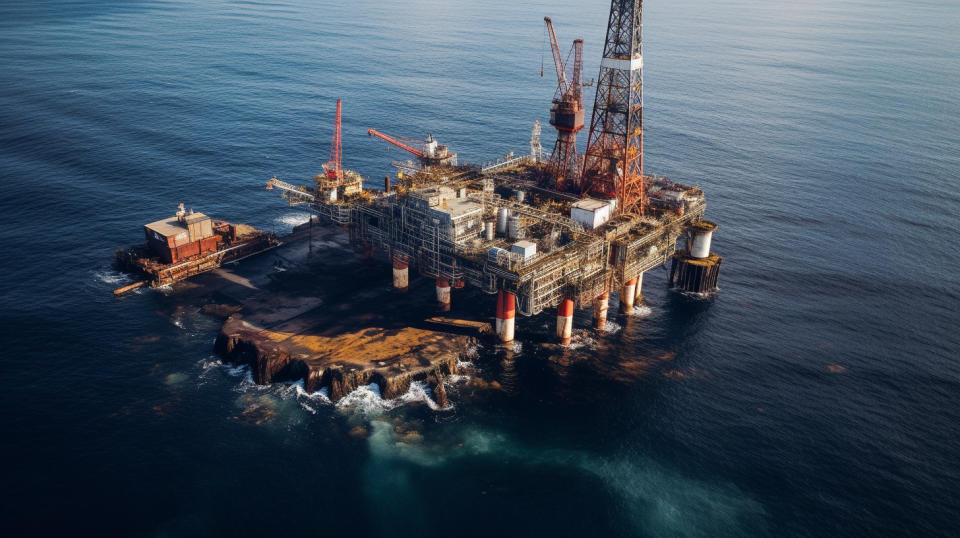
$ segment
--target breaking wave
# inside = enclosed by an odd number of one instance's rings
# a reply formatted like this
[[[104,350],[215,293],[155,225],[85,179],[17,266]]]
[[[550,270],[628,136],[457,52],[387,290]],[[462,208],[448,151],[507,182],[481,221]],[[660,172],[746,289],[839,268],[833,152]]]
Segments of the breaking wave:
[[[434,400],[432,390],[425,381],[413,381],[405,393],[393,399],[384,399],[377,384],[373,383],[359,387],[335,403],[331,401],[327,386],[315,392],[306,392],[303,381],[259,385],[254,382],[251,369],[246,365],[236,365],[225,363],[218,358],[212,357],[198,362],[201,369],[199,385],[205,384],[214,372],[222,372],[229,376],[240,380],[233,390],[239,393],[269,393],[282,400],[296,400],[304,410],[316,415],[320,407],[331,406],[345,414],[355,415],[360,418],[373,418],[393,409],[409,404],[422,403],[434,411],[449,410],[453,408],[452,403],[442,408]],[[455,374],[445,378],[445,386],[451,386],[470,379],[469,375]]]
[[[424,403],[434,411],[442,409],[432,398],[432,391],[424,381],[413,381],[407,392],[393,399],[384,399],[377,384],[373,383],[359,387],[338,401],[335,406],[339,411],[368,418],[377,417],[388,411],[405,404],[416,403]]]

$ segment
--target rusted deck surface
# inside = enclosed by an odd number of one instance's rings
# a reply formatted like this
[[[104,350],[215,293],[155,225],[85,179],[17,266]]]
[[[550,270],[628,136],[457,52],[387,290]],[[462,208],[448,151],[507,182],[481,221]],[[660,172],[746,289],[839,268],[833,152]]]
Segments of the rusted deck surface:
[[[303,379],[306,390],[311,392],[326,387],[330,398],[335,401],[361,385],[377,383],[384,398],[392,398],[407,391],[412,380],[425,380],[432,386],[437,400],[445,400],[442,387],[443,376],[456,372],[458,359],[469,347],[483,324],[438,324],[433,317],[432,303],[421,301],[420,295],[429,296],[426,289],[404,294],[392,291],[387,280],[365,272],[383,273],[383,265],[366,263],[352,256],[342,256],[343,250],[332,248],[322,263],[336,263],[337,270],[317,271],[316,267],[304,268],[303,278],[309,278],[312,296],[303,295],[303,285],[281,286],[254,294],[240,302],[240,310],[228,317],[217,338],[216,351],[229,361],[249,365],[256,383],[265,383]],[[283,281],[296,282],[299,275],[283,273]],[[343,275],[355,277],[348,280]]]

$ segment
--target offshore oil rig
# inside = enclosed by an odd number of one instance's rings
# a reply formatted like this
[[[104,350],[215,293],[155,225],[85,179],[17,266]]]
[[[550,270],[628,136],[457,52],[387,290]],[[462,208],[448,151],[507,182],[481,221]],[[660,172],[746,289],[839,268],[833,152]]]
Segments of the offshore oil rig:
[[[382,190],[364,190],[360,175],[342,169],[341,138],[341,104],[338,99],[331,157],[311,189],[270,178],[266,188],[280,190],[291,204],[305,204],[328,221],[349,231],[351,241],[392,261],[394,288],[406,290],[411,267],[436,281],[436,297],[441,310],[450,310],[451,290],[470,285],[496,296],[496,333],[502,343],[514,340],[516,312],[528,316],[557,308],[557,335],[562,345],[571,342],[574,307],[591,308],[596,329],[605,328],[611,291],[619,291],[620,309],[628,315],[642,298],[643,273],[671,260],[670,285],[679,291],[702,294],[715,291],[722,259],[709,249],[716,224],[703,220],[706,199],[701,188],[682,185],[661,176],[644,174],[641,23],[642,0],[612,0],[586,151],[578,155],[575,134],[584,127],[583,88],[581,39],[572,42],[573,67],[568,75],[550,17],[544,18],[558,78],[549,118],[558,135],[552,153],[546,158],[539,140],[540,124],[535,122],[528,155],[507,157],[485,166],[457,164],[456,155],[429,135],[426,140],[405,139],[371,130],[367,132],[410,152],[417,160],[396,164],[398,181],[392,186],[387,176]]]

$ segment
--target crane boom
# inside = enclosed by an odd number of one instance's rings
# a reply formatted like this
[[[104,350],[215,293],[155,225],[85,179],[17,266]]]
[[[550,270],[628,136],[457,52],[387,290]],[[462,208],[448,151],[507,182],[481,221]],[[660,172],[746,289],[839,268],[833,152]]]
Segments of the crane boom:
[[[554,59],[558,79],[559,93],[561,96],[567,93],[568,89],[568,83],[566,78],[565,71],[557,38],[554,29],[551,17],[543,17],[549,34],[551,44],[551,48]]]
[[[375,136],[384,140],[423,159],[424,155],[421,150],[404,143],[395,138],[380,132],[373,129],[368,129],[368,135]]]
[[[582,59],[583,39],[577,39],[573,41],[574,55],[574,64],[572,85],[573,97],[578,104],[581,109],[582,107],[582,86],[583,86],[581,78],[582,66]]]
[[[324,167],[327,177],[332,180],[341,181],[343,177],[342,164],[341,125],[341,101],[339,98],[337,102],[335,122],[335,127],[332,139],[330,159]]]

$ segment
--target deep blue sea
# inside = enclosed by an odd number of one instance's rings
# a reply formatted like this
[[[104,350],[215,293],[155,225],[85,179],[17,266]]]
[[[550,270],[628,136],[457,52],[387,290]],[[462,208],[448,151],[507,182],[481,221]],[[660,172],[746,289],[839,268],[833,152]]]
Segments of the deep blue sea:
[[[128,280],[109,265],[113,249],[142,241],[142,224],[172,214],[178,201],[217,217],[283,232],[306,216],[263,187],[270,176],[306,183],[328,158],[335,99],[343,98],[343,161],[378,185],[403,153],[365,135],[368,128],[417,138],[432,133],[473,164],[526,151],[533,120],[544,123],[544,146],[553,147],[547,116],[554,86],[542,18],[552,16],[565,52],[573,38],[585,39],[584,77],[597,77],[609,3],[415,0],[411,2],[51,0],[0,4],[0,240],[0,420],[4,463],[0,525],[3,536],[958,536],[960,528],[960,9],[955,0],[647,1],[644,16],[646,170],[706,189],[709,219],[720,223],[713,247],[725,259],[716,296],[695,300],[667,291],[666,272],[654,269],[644,278],[645,316],[611,315],[612,332],[589,331],[589,310],[577,312],[579,348],[565,352],[544,350],[555,315],[518,319],[515,352],[481,346],[468,375],[500,389],[450,391],[454,411],[435,411],[421,393],[386,402],[370,391],[354,394],[348,405],[331,405],[289,384],[258,389],[212,354],[220,321],[181,305],[170,290],[149,290],[116,300],[110,291]],[[234,419],[254,397],[269,403],[279,414],[264,425]],[[398,439],[395,422],[417,432]]]

